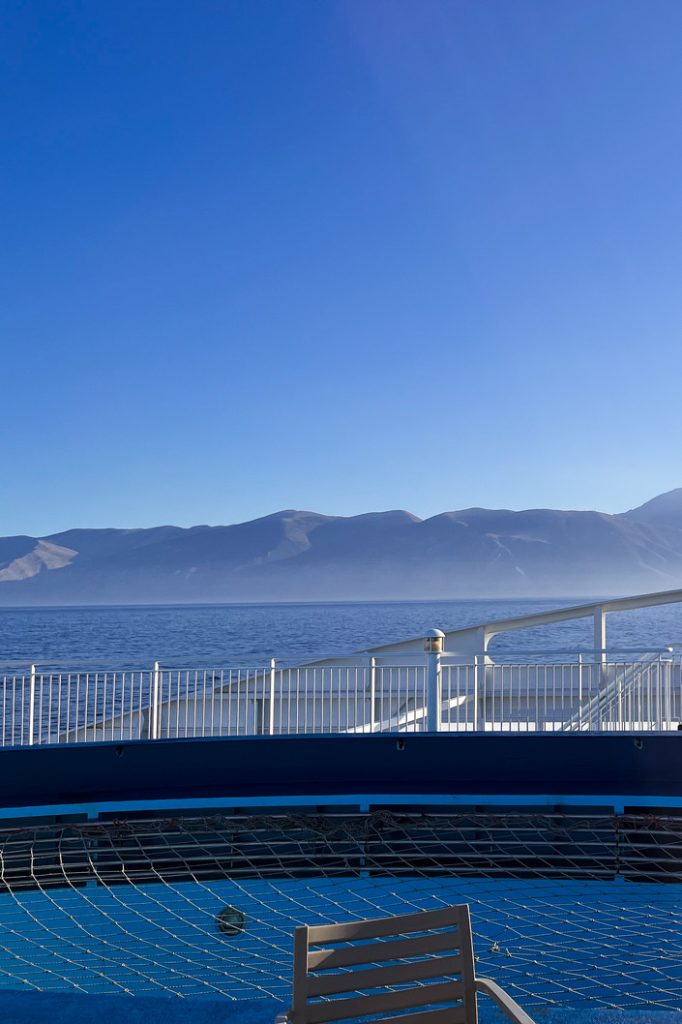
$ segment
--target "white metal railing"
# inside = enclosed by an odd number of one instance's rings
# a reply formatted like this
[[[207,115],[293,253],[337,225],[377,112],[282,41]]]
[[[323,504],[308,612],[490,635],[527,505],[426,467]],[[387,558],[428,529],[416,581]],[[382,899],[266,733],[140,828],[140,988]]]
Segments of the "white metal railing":
[[[573,662],[545,664],[492,664],[481,655],[470,665],[444,665],[441,669],[443,695],[441,729],[452,731],[557,732],[669,731],[677,729],[682,719],[680,662],[661,658],[636,663],[616,662]]]
[[[0,746],[217,736],[444,731],[453,732],[558,732],[671,731],[682,723],[682,675],[680,658],[660,654],[622,661],[580,658],[556,662],[494,662],[484,653],[463,663],[449,654],[392,655],[384,657],[356,656],[343,665],[282,667],[273,661],[263,666],[225,669],[181,669],[164,667],[158,662],[149,670],[99,670],[69,671],[32,666],[22,672],[0,676]]]

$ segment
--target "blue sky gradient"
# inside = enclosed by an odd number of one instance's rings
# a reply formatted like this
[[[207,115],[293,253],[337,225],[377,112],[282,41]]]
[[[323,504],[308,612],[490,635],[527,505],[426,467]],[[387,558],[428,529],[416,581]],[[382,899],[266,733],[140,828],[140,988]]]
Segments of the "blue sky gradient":
[[[673,0],[486,0],[285,0],[153,0],[43,0],[35,5],[9,0],[0,6],[2,163],[0,167],[1,533],[45,534],[70,527],[230,523],[292,506],[340,515],[402,506],[422,516],[469,505],[624,509],[682,483],[682,131],[682,5]]]

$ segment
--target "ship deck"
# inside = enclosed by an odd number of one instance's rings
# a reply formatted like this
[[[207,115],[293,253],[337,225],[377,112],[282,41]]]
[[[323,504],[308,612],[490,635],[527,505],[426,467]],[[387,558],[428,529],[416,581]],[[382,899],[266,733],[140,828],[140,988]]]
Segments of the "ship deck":
[[[492,657],[487,643],[499,630],[532,627],[539,616],[416,640],[308,665],[213,669],[116,670],[34,665],[5,676],[0,712],[0,1009],[9,1020],[92,1021],[104,1014],[169,1024],[180,1006],[184,1021],[270,1022],[289,999],[294,926],[469,902],[480,970],[501,982],[540,1023],[612,1024],[612,1012],[628,1010],[631,1022],[664,1022],[668,1011],[682,1011],[682,660],[672,647],[614,652],[606,647],[605,617],[623,602],[549,612],[552,622],[587,614],[595,621],[595,648],[586,652],[540,652],[538,657]],[[499,1013],[481,1004],[483,1024],[497,1024]],[[120,1010],[124,994],[138,999]]]

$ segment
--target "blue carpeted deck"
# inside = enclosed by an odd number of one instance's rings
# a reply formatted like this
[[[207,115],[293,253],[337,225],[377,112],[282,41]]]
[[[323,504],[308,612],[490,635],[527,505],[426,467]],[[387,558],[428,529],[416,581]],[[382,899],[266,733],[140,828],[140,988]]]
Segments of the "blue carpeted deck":
[[[285,1009],[282,1004],[269,999],[231,1001],[153,997],[132,998],[121,996],[6,991],[0,994],[0,1018],[4,1024],[102,1024],[103,1020],[128,1024],[273,1024],[276,1014]],[[681,1024],[682,1012],[659,1010],[631,1010],[627,1011],[597,1010],[543,1009],[534,1013],[537,1024]],[[479,1014],[481,1024],[503,1024],[507,1019],[488,1000],[481,1000]]]
[[[6,991],[0,994],[0,1018],[4,1024],[100,1024],[104,1021],[132,1024],[272,1024],[276,1014],[285,1008],[274,1000],[265,999],[236,1001],[153,997],[140,997],[132,998],[120,995],[96,995],[32,992]]]

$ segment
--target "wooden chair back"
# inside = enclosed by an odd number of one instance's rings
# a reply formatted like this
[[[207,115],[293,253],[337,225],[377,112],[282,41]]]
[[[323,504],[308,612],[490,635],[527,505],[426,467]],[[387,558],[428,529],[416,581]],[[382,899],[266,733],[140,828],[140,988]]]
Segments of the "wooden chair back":
[[[370,1024],[387,1024],[396,1020],[403,1024],[477,1024],[476,988],[469,908],[465,905],[386,918],[356,921],[343,924],[298,927],[295,931],[293,1004],[290,1018],[294,1024],[316,1024],[381,1015]]]

